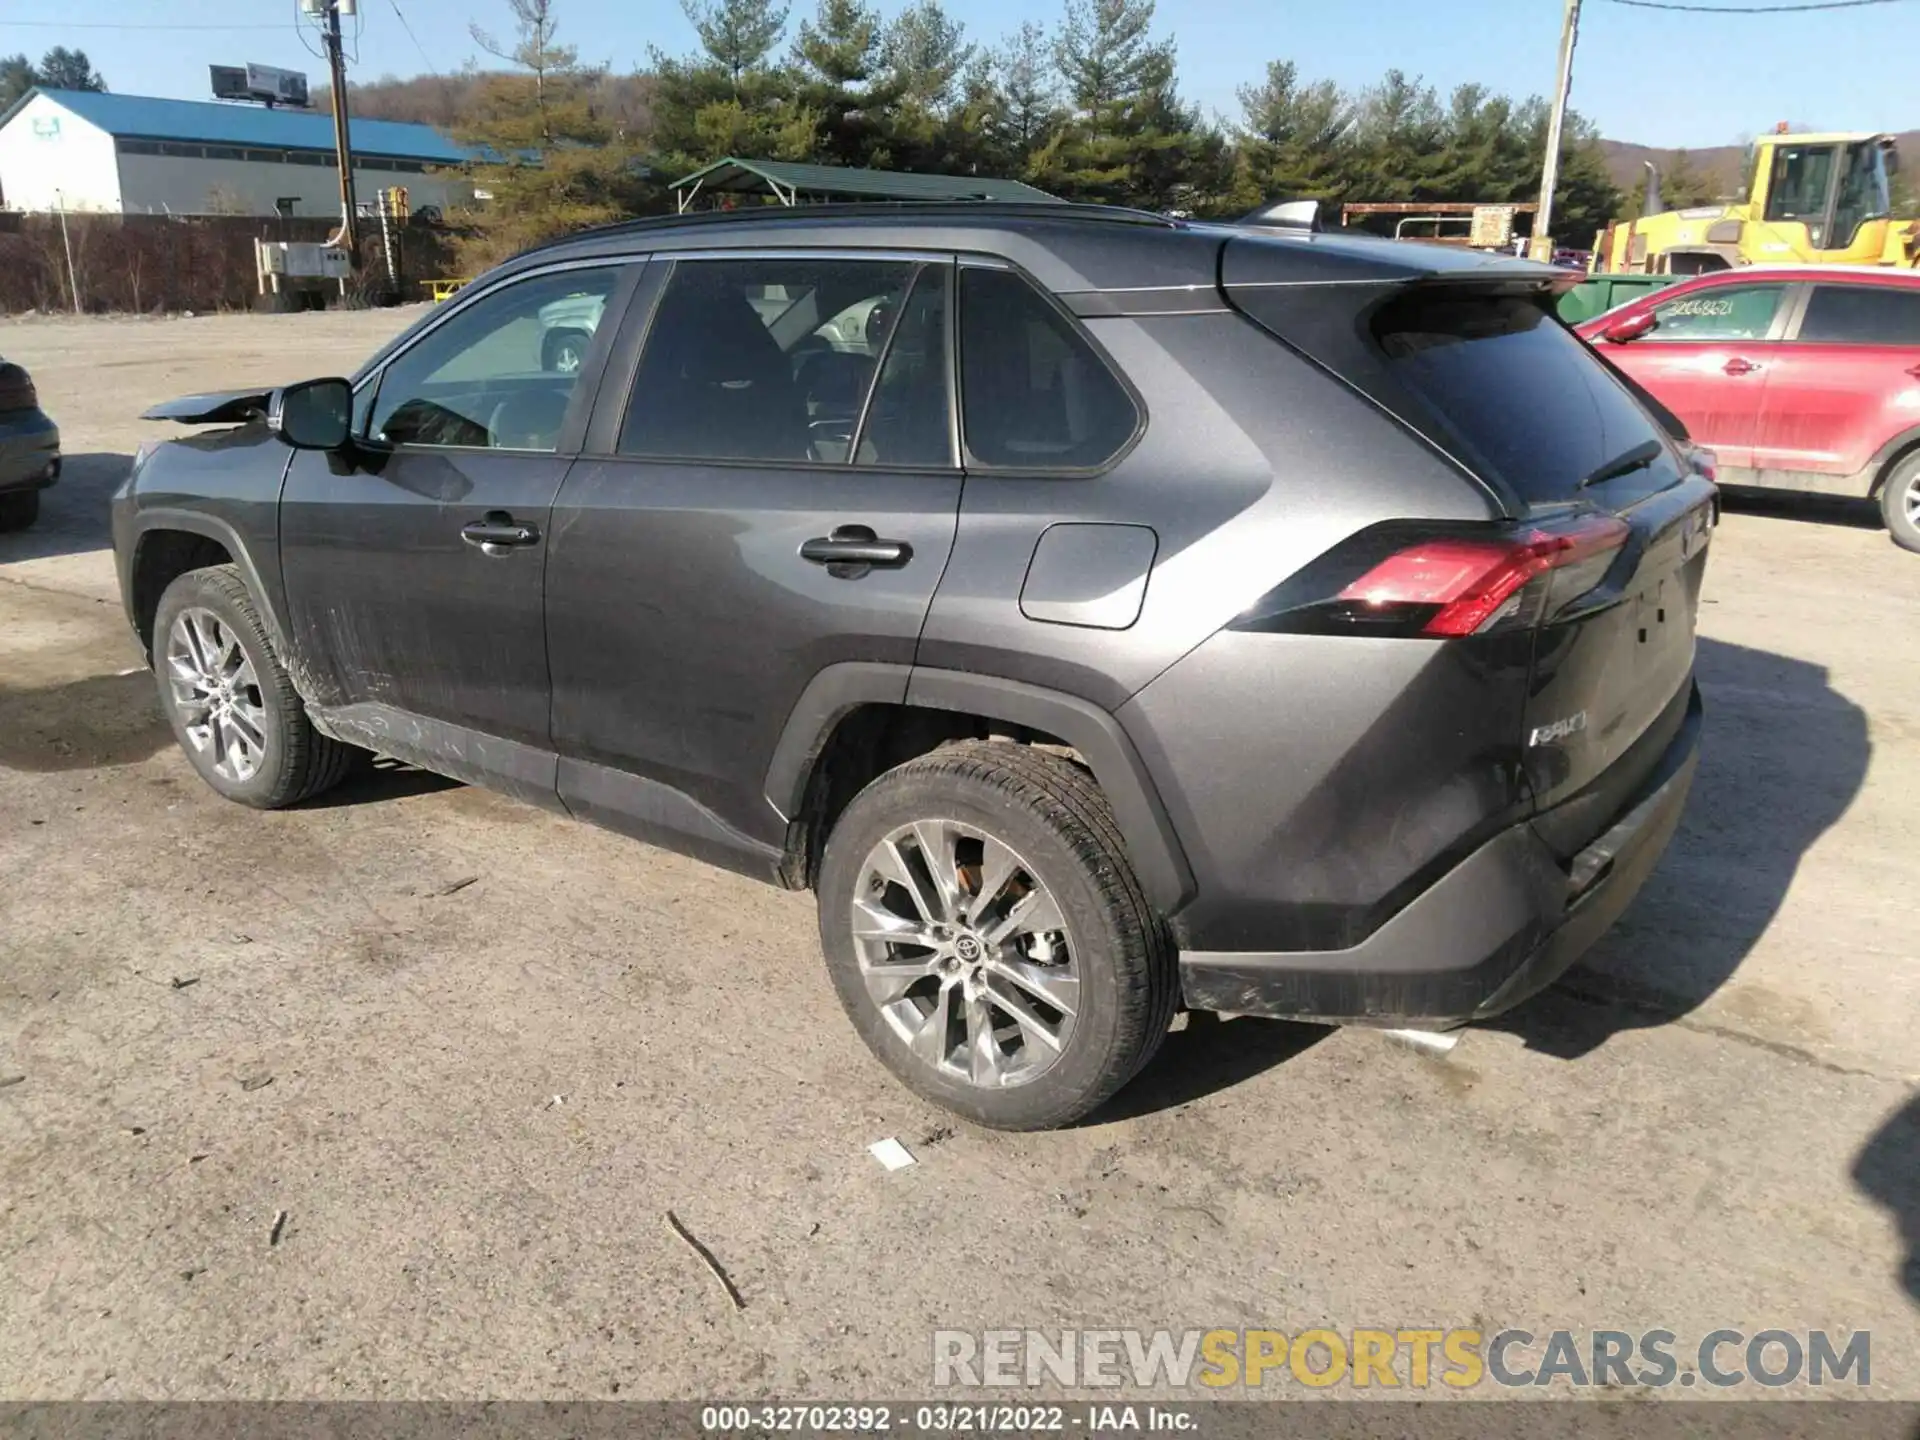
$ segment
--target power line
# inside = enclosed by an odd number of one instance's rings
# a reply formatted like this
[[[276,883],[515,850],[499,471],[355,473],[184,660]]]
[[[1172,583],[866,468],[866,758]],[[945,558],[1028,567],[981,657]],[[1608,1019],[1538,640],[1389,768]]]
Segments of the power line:
[[[275,24],[225,24],[85,22],[0,20],[0,28],[30,28],[72,30],[206,31],[279,30],[282,26]]]
[[[1875,5],[1902,3],[1902,0],[1811,0],[1807,3],[1756,6],[1706,5],[1675,3],[1671,0],[1610,0],[1610,3],[1642,9],[1711,14],[1766,15],[1852,9]]]
[[[429,71],[438,76],[439,72],[427,51],[413,31],[397,0],[389,1],[402,27],[428,67]]]

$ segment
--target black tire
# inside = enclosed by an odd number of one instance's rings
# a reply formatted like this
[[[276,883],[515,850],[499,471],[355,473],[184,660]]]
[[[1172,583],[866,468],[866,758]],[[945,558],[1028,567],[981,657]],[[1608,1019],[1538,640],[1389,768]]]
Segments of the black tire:
[[[544,339],[542,345],[542,366],[545,371],[560,373],[576,373],[584,361],[590,341],[589,333],[575,328],[564,328],[550,332]],[[572,365],[565,363],[570,356]]]
[[[22,531],[34,524],[38,517],[40,506],[40,492],[36,489],[0,494],[0,532]]]
[[[868,1047],[904,1083],[923,1096],[981,1125],[1007,1130],[1037,1130],[1072,1124],[1106,1102],[1150,1060],[1170,1027],[1179,992],[1170,936],[1140,889],[1106,798],[1085,770],[1061,756],[1006,743],[966,742],[913,760],[877,778],[850,802],[828,838],[818,880],[820,928],[828,969],[843,1006]],[[870,853],[893,831],[922,819],[949,819],[1009,846],[1052,894],[1065,921],[1065,938],[1079,976],[1077,1015],[1056,1060],[1033,1078],[1000,1089],[979,1086],[919,1058],[868,992],[852,922],[852,904]]]
[[[1911,552],[1920,552],[1920,452],[1915,452],[1897,463],[1881,489],[1880,498],[1883,517],[1895,544]]]
[[[309,721],[302,701],[272,647],[251,596],[234,566],[217,566],[186,572],[169,584],[158,603],[153,630],[153,661],[161,707],[189,761],[209,786],[224,797],[255,808],[277,809],[307,800],[339,784],[362,752],[318,733]],[[220,621],[253,667],[259,711],[264,712],[264,748],[256,770],[244,780],[217,771],[211,752],[196,745],[189,737],[185,710],[171,682],[167,650],[175,622],[188,609],[206,610]]]

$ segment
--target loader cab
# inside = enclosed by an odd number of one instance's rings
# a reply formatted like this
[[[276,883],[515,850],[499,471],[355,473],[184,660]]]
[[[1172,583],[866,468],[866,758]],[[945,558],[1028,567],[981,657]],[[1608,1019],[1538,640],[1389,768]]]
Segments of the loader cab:
[[[1868,239],[1875,259],[1880,248],[1879,237],[1863,237],[1863,227],[1892,214],[1890,175],[1895,157],[1891,136],[1815,137],[1774,138],[1758,143],[1751,200],[1756,217],[1769,225],[1803,225],[1810,249],[1829,253],[1849,251]]]

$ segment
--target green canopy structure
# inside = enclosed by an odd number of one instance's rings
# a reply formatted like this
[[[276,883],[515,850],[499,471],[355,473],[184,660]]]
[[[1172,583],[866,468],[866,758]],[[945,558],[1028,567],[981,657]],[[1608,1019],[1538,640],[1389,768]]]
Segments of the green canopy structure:
[[[719,195],[769,195],[785,206],[836,201],[990,201],[1065,204],[1048,193],[1018,181],[986,177],[905,173],[824,165],[726,157],[673,183],[677,211],[684,213],[701,197]]]

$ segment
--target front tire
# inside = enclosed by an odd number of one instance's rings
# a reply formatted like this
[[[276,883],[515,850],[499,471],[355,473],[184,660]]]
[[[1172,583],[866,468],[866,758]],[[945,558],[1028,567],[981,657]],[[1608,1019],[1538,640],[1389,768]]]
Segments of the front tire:
[[[577,373],[584,361],[591,338],[585,331],[569,328],[554,331],[545,338],[542,347],[543,369],[549,372],[570,375]]]
[[[1914,453],[1899,463],[1882,488],[1880,497],[1883,516],[1895,545],[1912,552],[1920,552],[1920,453]]]
[[[270,643],[252,599],[234,566],[219,566],[190,571],[176,578],[162,595],[154,620],[152,654],[161,706],[184,752],[205,783],[226,798],[256,808],[275,809],[307,800],[338,784],[358,751],[316,732],[305,713],[304,705]]]
[[[0,532],[9,532],[23,530],[34,524],[38,517],[40,508],[40,493],[37,489],[0,494]]]
[[[1008,744],[969,741],[914,760],[882,775],[852,800],[828,839],[818,883],[821,936],[830,976],[853,1025],[883,1064],[914,1091],[984,1126],[1034,1131],[1070,1124],[1103,1104],[1148,1062],[1170,1026],[1179,988],[1170,940],[1139,888],[1105,797],[1084,770],[1060,756]]]

